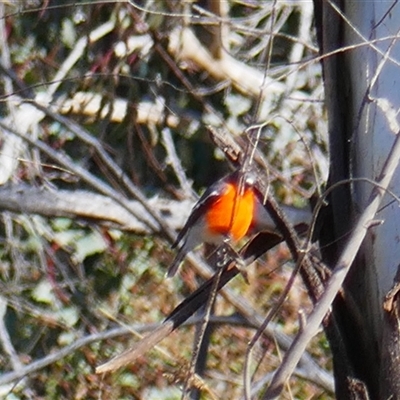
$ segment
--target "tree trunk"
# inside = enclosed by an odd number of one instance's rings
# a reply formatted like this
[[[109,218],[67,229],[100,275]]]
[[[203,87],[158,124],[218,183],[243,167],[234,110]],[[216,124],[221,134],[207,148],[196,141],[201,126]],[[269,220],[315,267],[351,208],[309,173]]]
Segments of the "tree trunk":
[[[331,167],[329,185],[354,177],[351,184],[344,184],[333,191],[329,199],[328,214],[320,235],[320,241],[324,259],[330,266],[334,262],[351,228],[351,224],[355,217],[364,210],[372,189],[371,183],[356,178],[375,180],[385,162],[399,128],[396,115],[400,105],[400,69],[394,60],[400,60],[400,44],[394,36],[398,35],[400,27],[400,5],[395,2],[364,2],[360,1],[322,2],[315,0],[315,7],[318,35],[322,55],[340,49],[346,50],[324,58],[323,63],[329,123]],[[355,382],[360,382],[372,399],[400,398],[399,326],[396,282],[400,281],[398,271],[400,263],[400,220],[399,203],[388,193],[384,199],[382,209],[375,218],[383,223],[372,226],[345,283],[345,295],[334,303],[334,320],[338,323],[345,350],[345,357],[337,349],[341,347],[332,342],[336,383],[337,397],[341,399],[356,398]],[[400,173],[396,173],[390,188],[396,193],[396,188],[400,187]]]

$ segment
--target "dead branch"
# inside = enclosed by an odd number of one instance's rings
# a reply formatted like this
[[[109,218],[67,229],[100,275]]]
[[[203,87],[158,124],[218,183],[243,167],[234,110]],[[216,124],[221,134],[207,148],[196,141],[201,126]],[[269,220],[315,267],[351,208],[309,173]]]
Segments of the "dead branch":
[[[141,204],[137,201],[133,200],[129,202],[136,215],[141,215],[142,220],[138,220],[133,214],[109,197],[83,190],[72,191],[55,189],[33,187],[26,185],[9,185],[0,187],[0,209],[18,213],[37,214],[48,217],[57,217],[78,218],[116,227],[122,230],[142,234],[151,232],[150,225],[145,223],[146,220],[151,221],[151,217]],[[172,229],[177,229],[181,228],[190,212],[193,202],[189,200],[179,201],[155,198],[149,200],[149,205],[164,216],[165,220]]]

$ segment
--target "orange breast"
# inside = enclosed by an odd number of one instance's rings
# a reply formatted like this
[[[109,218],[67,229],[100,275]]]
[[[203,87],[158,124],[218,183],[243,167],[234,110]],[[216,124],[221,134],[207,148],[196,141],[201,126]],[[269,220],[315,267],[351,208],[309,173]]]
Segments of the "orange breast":
[[[227,184],[225,192],[210,208],[210,209],[207,213],[206,218],[209,229],[214,233],[229,235],[234,241],[238,241],[244,237],[249,229],[252,222],[254,209],[254,196],[251,189],[246,189],[243,194],[239,196],[234,184]]]

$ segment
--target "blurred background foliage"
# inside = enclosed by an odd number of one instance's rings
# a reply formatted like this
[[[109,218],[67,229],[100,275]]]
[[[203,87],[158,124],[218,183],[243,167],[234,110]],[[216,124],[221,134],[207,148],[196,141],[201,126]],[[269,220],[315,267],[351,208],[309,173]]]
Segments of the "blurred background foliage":
[[[146,199],[154,198],[181,200],[199,192],[230,170],[227,161],[211,140],[207,126],[222,127],[239,142],[249,140],[244,130],[252,124],[263,123],[257,148],[279,201],[302,207],[327,177],[326,132],[322,84],[315,35],[312,25],[312,3],[291,1],[215,1],[65,2],[60,1],[3,1],[0,6],[2,38],[1,42],[0,117],[4,124],[46,144],[104,183],[122,197],[132,195],[104,160],[93,143],[101,147]],[[3,378],[23,370],[18,379],[0,382],[0,397],[10,399],[180,399],[179,383],[185,366],[191,358],[194,327],[182,328],[145,357],[121,371],[104,376],[94,374],[95,366],[129,347],[136,337],[129,333],[90,342],[39,368],[23,369],[82,340],[113,329],[159,322],[186,296],[203,281],[187,263],[180,276],[166,281],[165,271],[173,256],[167,234],[127,231],[94,219],[12,211],[3,206],[0,224],[0,297],[1,337],[0,368]],[[1,135],[2,164],[12,163],[8,173],[1,170],[3,188],[18,184],[52,192],[86,190],[89,197],[98,190],[77,173],[59,165],[58,160],[2,128]],[[246,347],[254,332],[252,327],[220,324],[213,333],[201,398],[239,398],[243,395],[242,373]],[[265,315],[284,288],[292,268],[286,246],[281,246],[249,268],[249,285],[239,276],[229,286],[234,292],[248,300],[256,312]],[[298,280],[275,322],[289,336],[298,330],[298,312],[311,306],[302,284]],[[273,340],[263,338],[256,351],[260,365],[254,379],[255,383],[279,366],[280,352]],[[333,396],[327,389],[297,376],[290,382],[284,398],[329,399]],[[322,333],[309,349],[321,367],[330,369],[329,351]],[[94,141],[86,141],[53,114],[39,115],[35,101],[84,130]],[[229,55],[230,64],[217,74],[207,59],[201,65],[203,49],[212,55],[218,69],[218,51]],[[197,58],[190,56],[184,46],[188,29],[198,41]],[[221,297],[215,308],[216,315],[235,315],[237,310]],[[178,160],[194,192],[184,187],[176,172]]]

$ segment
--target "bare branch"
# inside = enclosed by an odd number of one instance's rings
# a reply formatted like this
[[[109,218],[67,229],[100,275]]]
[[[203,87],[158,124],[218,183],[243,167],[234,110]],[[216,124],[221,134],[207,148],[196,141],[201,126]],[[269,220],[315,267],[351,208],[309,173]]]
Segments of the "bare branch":
[[[122,230],[140,233],[158,232],[150,229],[151,216],[138,201],[129,201],[130,209],[136,212],[133,214],[109,197],[92,192],[83,190],[71,191],[55,189],[31,187],[27,185],[9,185],[0,187],[0,210],[6,210],[19,213],[37,214],[49,217],[62,217],[86,219],[110,225]],[[156,198],[148,200],[150,206],[159,213],[164,215],[165,220],[172,229],[177,229],[181,228],[190,212],[193,202],[189,200],[178,201]],[[135,215],[141,215],[141,219],[136,218]]]

